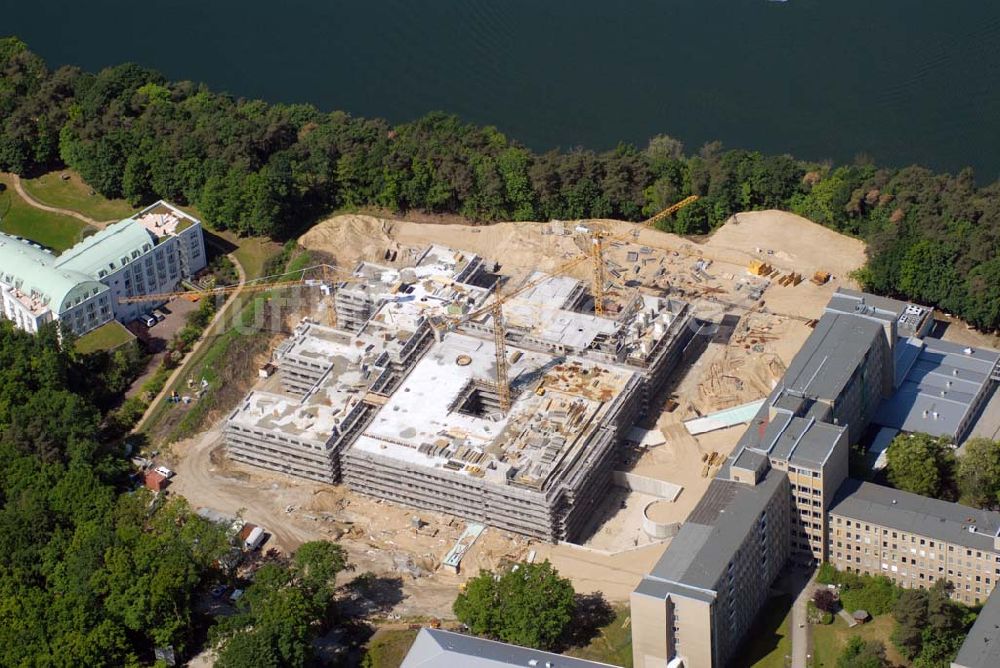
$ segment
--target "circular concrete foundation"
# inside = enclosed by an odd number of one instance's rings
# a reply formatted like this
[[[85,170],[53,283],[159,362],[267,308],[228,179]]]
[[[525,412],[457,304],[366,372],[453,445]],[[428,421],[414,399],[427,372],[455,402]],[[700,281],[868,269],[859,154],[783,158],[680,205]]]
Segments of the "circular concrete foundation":
[[[642,526],[645,533],[652,538],[663,539],[672,537],[679,531],[680,523],[668,520],[672,514],[673,503],[664,499],[657,499],[646,505],[643,511],[643,519]]]

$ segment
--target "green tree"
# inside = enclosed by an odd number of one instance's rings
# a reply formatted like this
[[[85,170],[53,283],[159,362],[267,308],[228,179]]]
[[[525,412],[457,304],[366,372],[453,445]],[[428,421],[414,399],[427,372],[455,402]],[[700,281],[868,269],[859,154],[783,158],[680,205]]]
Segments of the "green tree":
[[[239,613],[221,621],[211,632],[218,649],[217,665],[225,667],[248,666],[307,666],[314,660],[312,642],[326,618],[337,574],[348,567],[344,550],[340,545],[324,541],[314,541],[303,544],[295,554],[290,565],[267,563],[258,570],[253,581],[239,602]]]
[[[466,588],[455,601],[453,609],[458,619],[469,626],[473,633],[520,645],[542,649],[553,649],[573,618],[575,594],[570,581],[559,576],[549,561],[538,564],[520,564],[499,576],[486,570],[466,584]]]
[[[946,440],[923,434],[901,434],[895,438],[889,447],[887,454],[888,479],[897,488],[925,496],[940,498],[946,490],[952,474],[954,458]]]
[[[964,311],[964,316],[976,326],[992,329],[1000,326],[1000,259],[995,258],[977,265],[968,272],[966,279],[966,290],[968,297]]]
[[[927,591],[922,589],[906,589],[899,596],[893,609],[893,613],[896,623],[892,637],[893,642],[905,657],[912,659],[919,655],[923,644],[923,634],[927,624],[929,595]]]
[[[858,636],[851,636],[845,648],[837,660],[837,668],[882,668],[889,665],[887,662],[885,646],[880,641],[866,641]]]
[[[300,546],[293,559],[294,568],[301,585],[318,615],[324,613],[331,602],[337,575],[349,567],[346,553],[340,545],[326,541],[311,541]]]
[[[995,508],[1000,502],[1000,443],[984,438],[971,438],[964,444],[963,453],[958,459],[957,472],[957,481],[963,503],[985,508]]]

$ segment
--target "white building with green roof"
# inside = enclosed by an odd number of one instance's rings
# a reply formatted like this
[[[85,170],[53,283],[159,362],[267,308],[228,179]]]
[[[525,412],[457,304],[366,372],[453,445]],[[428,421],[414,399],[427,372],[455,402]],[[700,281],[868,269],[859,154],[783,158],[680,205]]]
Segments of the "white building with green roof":
[[[0,233],[0,316],[11,320],[20,328],[34,333],[45,323],[58,320],[77,334],[83,334],[115,318],[122,322],[129,322],[156,306],[157,302],[129,302],[126,298],[172,291],[184,278],[190,278],[207,265],[201,222],[162,200],[129,218],[108,226],[57,256],[28,241]]]

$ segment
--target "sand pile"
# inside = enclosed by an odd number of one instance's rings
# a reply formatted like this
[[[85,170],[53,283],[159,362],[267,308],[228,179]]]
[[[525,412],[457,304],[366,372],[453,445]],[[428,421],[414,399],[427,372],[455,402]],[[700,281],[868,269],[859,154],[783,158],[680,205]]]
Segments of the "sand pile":
[[[323,251],[333,256],[343,265],[351,265],[360,260],[383,262],[386,249],[398,249],[398,245],[391,237],[393,222],[368,216],[354,215],[342,215],[324,221],[311,228],[300,240],[300,244],[309,249]]]
[[[818,270],[827,271],[838,277],[845,278],[849,272],[863,265],[865,260],[865,244],[861,241],[841,234],[794,214],[782,211],[770,210],[765,211],[741,213],[736,216],[736,224],[732,219],[716,231],[705,246],[711,248],[739,250],[757,257],[769,258],[771,264],[789,270],[797,271],[808,277]],[[763,255],[756,252],[757,247],[765,251]],[[768,250],[773,251],[773,255],[766,255]]]
[[[342,264],[349,265],[362,259],[384,263],[385,251],[404,247],[421,248],[433,243],[473,252],[501,263],[506,274],[537,270],[548,271],[569,260],[580,256],[582,251],[571,234],[558,234],[559,231],[571,232],[577,223],[554,224],[530,222],[493,224],[480,226],[418,223],[388,220],[364,215],[340,215],[321,222],[300,238],[300,244],[308,249],[330,253]],[[588,276],[589,264],[570,273],[582,278]]]

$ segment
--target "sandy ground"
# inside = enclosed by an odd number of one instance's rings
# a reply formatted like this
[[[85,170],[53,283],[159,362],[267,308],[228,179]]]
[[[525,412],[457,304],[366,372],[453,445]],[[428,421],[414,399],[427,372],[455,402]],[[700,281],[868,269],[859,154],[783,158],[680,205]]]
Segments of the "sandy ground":
[[[706,246],[715,249],[735,250],[761,258],[780,268],[799,272],[809,277],[817,270],[829,271],[835,278],[843,278],[863,264],[865,247],[862,241],[848,237],[792,213],[773,210],[741,213],[735,217],[737,222],[731,220],[712,235]]]
[[[326,251],[348,266],[359,259],[383,262],[386,249],[437,243],[483,255],[514,266],[547,270],[578,254],[579,249],[572,237],[552,234],[553,225],[532,222],[502,223],[480,226],[447,224],[439,225],[383,219],[360,215],[340,215],[320,223],[299,239],[303,247]],[[828,271],[840,279],[864,263],[864,244],[793,214],[780,211],[743,212],[719,229],[703,244],[696,244],[680,236],[651,229],[642,229],[638,241],[646,245],[699,252],[708,257],[744,267],[751,259],[760,258],[781,269],[810,276],[817,270]],[[633,223],[609,220],[559,222],[558,227],[570,232],[579,223],[604,229],[614,235],[627,233],[638,229]]]
[[[687,299],[698,317],[724,324],[710,335],[705,352],[679,369],[672,391],[678,407],[657,417],[657,425],[668,442],[629,459],[632,472],[677,483],[685,489],[674,503],[658,504],[657,520],[682,522],[704,493],[718,466],[706,470],[703,458],[715,452],[720,462],[732,450],[743,428],[735,427],[693,437],[683,428],[682,420],[765,396],[810,332],[803,320],[818,317],[836,286],[847,282],[846,275],[865,261],[863,245],[791,214],[769,211],[739,215],[702,244],[653,230],[641,230],[637,240],[630,235],[636,225],[614,221],[585,221],[590,228],[600,227],[623,239],[607,243],[605,257],[620,275],[618,293],[636,289]],[[449,575],[437,567],[464,527],[462,520],[381,502],[353,493],[341,486],[318,485],[229,462],[223,452],[219,425],[212,430],[171,448],[177,476],[170,492],[184,495],[194,507],[206,506],[227,513],[239,513],[273,533],[269,544],[289,552],[308,539],[332,539],[344,544],[357,571],[401,578],[404,597],[392,611],[403,616],[432,615],[447,618],[460,583],[481,568],[493,568],[502,561],[524,559],[532,549],[539,560],[548,558],[581,592],[600,591],[611,601],[623,601],[663,552],[668,542],[653,542],[641,533],[641,511],[653,497],[621,490],[610,495],[604,516],[585,545],[547,545],[489,528],[463,560],[461,576]],[[425,245],[436,242],[500,262],[501,272],[517,278],[535,270],[550,270],[581,254],[582,240],[572,234],[577,223],[504,223],[487,226],[419,224],[349,214],[321,222],[299,240],[303,246],[332,254],[341,266],[352,267],[361,259],[384,263],[387,250],[397,250],[397,264],[408,261]],[[808,277],[818,270],[833,272],[835,280],[821,287],[807,281],[790,288],[747,274],[747,262],[761,258],[786,273],[793,270]],[[589,262],[584,262],[570,274],[585,280],[590,276]],[[418,532],[411,527],[414,514],[427,524]],[[696,277],[694,262],[712,260]],[[754,289],[764,292],[759,300],[749,296]]]

